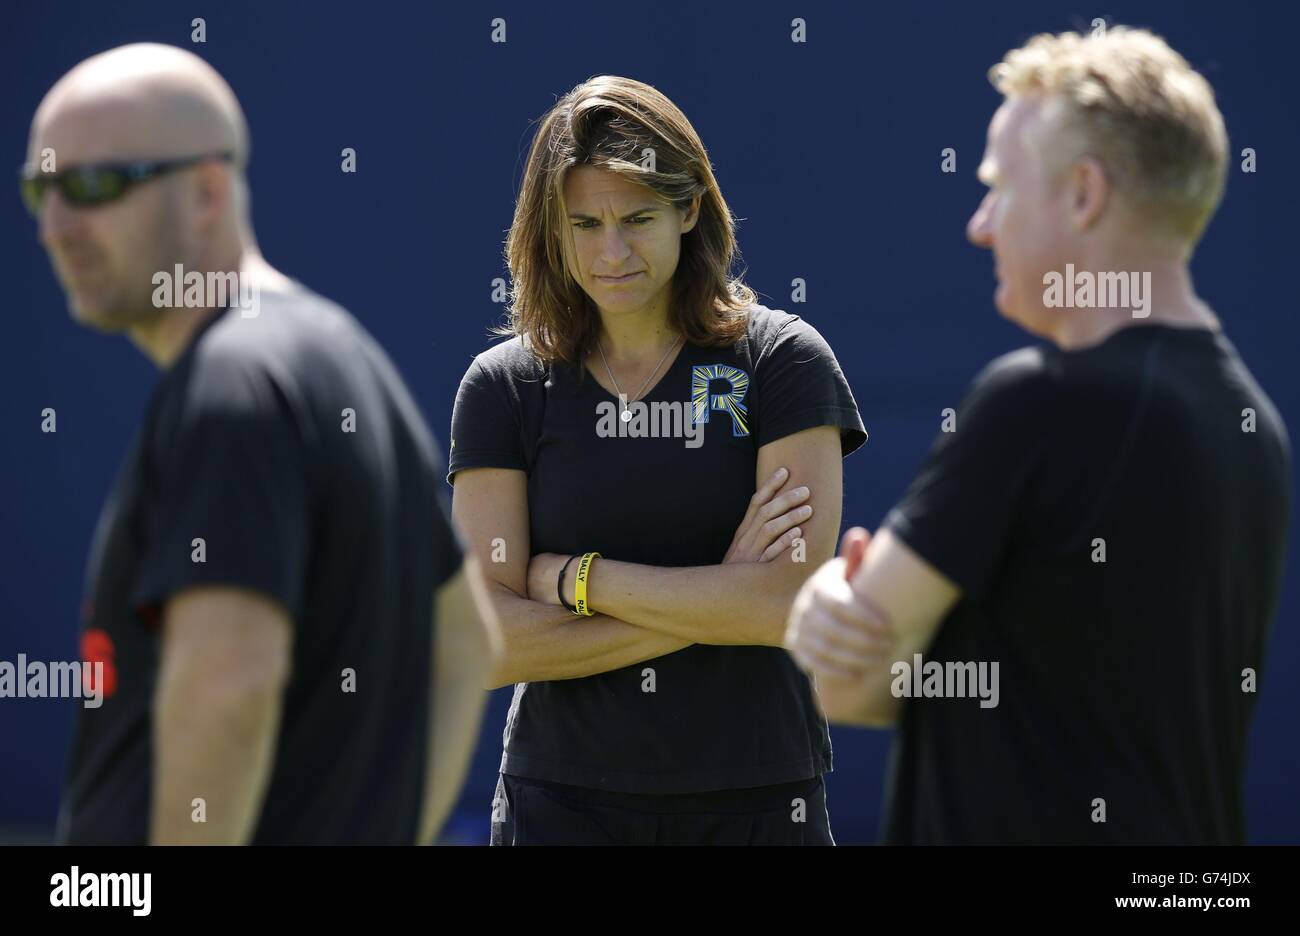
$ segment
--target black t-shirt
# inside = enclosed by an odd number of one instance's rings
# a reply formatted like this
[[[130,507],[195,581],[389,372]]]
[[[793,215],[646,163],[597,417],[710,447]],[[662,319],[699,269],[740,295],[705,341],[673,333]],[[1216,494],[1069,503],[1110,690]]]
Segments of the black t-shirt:
[[[1240,843],[1244,840],[1243,777],[1254,692],[1243,692],[1244,669],[1260,673],[1280,587],[1290,498],[1289,448],[1282,421],[1225,336],[1205,330],[1138,325],[1119,331],[1095,347],[1074,351],[1027,349],[999,358],[983,372],[956,411],[956,431],[941,434],[923,469],[885,524],[964,591],[923,658],[924,662],[999,663],[999,705],[986,709],[977,698],[905,698],[891,763],[885,840],[895,843]]]
[[[453,414],[449,474],[474,466],[518,469],[527,472],[531,553],[599,551],[605,558],[664,567],[720,564],[754,492],[757,450],[764,444],[822,424],[840,427],[843,455],[855,450],[867,438],[852,394],[829,347],[814,328],[796,316],[758,306],[751,309],[748,334],[728,348],[708,348],[686,343],[648,394],[625,435],[610,435],[616,399],[587,374],[580,383],[569,365],[543,366],[515,337],[477,356],[461,382]],[[810,683],[780,647],[694,645],[650,661],[585,678],[517,684],[504,735],[503,773],[630,793],[663,794],[755,787],[814,777],[832,768],[827,727],[812,698]],[[655,692],[642,692],[645,667],[655,670]]]
[[[98,710],[80,707],[57,835],[69,843],[139,843],[146,840],[150,813],[152,700],[161,656],[161,610],[169,596],[192,586],[225,585],[251,588],[281,604],[294,621],[291,675],[285,693],[272,775],[253,841],[260,843],[411,843],[415,837],[424,780],[434,589],[458,570],[462,552],[444,512],[441,457],[413,400],[387,356],[346,311],[297,285],[286,293],[263,293],[257,318],[231,310],[213,316],[156,385],[146,417],[101,516],[88,566],[82,658],[104,660],[105,700]]]

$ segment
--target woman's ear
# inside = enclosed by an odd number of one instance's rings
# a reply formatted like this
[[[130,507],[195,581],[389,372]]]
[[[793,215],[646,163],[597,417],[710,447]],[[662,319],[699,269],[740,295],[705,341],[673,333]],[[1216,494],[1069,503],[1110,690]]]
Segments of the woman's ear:
[[[694,228],[698,222],[701,200],[701,196],[698,192],[692,199],[691,203],[687,207],[683,217],[681,233],[685,234]]]

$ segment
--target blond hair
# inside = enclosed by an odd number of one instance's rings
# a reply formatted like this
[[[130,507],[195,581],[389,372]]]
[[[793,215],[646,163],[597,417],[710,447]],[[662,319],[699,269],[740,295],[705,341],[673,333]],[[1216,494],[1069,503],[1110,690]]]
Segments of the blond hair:
[[[1086,154],[1098,158],[1119,193],[1158,229],[1192,245],[1199,239],[1221,199],[1227,172],[1228,144],[1224,123],[1209,83],[1159,37],[1147,31],[1119,26],[1085,37],[1073,32],[1037,35],[989,70],[989,79],[1002,94],[1040,94],[1058,97],[1064,106],[1067,152],[1058,152],[1058,168]]]
[[[663,199],[683,210],[700,197],[699,216],[694,228],[682,236],[680,257],[673,279],[669,315],[671,325],[692,342],[708,346],[732,343],[747,332],[747,309],[757,298],[730,269],[738,254],[732,216],[714,176],[702,141],[683,113],[661,92],[642,82],[618,76],[595,76],[572,89],[543,117],[533,141],[505,250],[512,280],[509,324],[494,331],[523,336],[531,351],[546,362],[563,361],[583,369],[584,358],[595,346],[600,326],[599,311],[567,269],[563,238],[571,237],[562,187],[568,171],[578,164],[602,168],[653,190]],[[647,148],[654,150],[653,169],[643,159]]]

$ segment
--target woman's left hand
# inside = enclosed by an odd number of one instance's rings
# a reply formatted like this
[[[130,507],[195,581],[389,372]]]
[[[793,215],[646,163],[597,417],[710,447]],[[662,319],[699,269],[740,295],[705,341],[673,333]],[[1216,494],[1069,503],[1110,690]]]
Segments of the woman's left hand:
[[[540,553],[530,559],[527,576],[527,587],[529,600],[549,605],[560,606],[557,585],[558,574],[571,556],[551,553]],[[576,560],[568,572],[571,577],[577,564]]]

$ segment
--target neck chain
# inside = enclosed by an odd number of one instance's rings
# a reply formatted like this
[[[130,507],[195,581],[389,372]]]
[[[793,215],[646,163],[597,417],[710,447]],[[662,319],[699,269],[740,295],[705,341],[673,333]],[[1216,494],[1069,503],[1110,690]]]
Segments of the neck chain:
[[[625,398],[611,370],[598,338],[597,347],[609,377],[614,386],[616,393],[620,400],[621,412],[620,419],[626,423],[631,420],[632,416],[630,411],[622,405]],[[676,347],[680,339],[674,339],[653,370],[633,396],[638,397],[658,371],[671,351]]]

